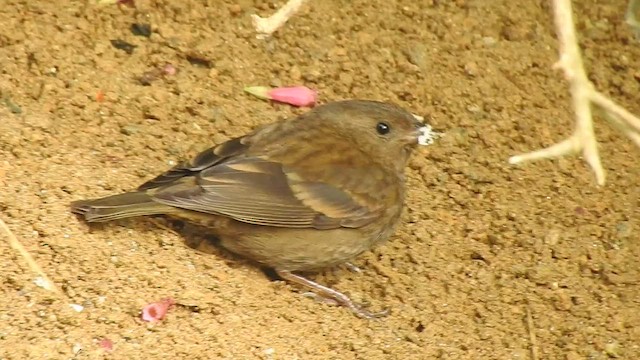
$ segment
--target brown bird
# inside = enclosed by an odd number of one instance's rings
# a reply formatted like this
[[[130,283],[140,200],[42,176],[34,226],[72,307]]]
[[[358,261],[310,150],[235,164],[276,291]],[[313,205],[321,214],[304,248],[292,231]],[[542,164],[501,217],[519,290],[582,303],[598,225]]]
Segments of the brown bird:
[[[431,143],[431,129],[415,119],[412,114],[392,104],[361,100],[348,100],[325,104],[297,117],[263,126],[244,136],[233,139],[202,152],[190,161],[181,164],[143,184],[135,191],[98,199],[72,202],[72,211],[83,216],[87,222],[102,222],[135,216],[164,214],[204,226],[218,238],[224,248],[272,268],[282,278],[314,290],[317,294],[347,307],[359,316],[367,318],[380,316],[357,305],[344,294],[307,279],[295,272],[316,271],[346,262],[388,239],[400,219],[405,191],[404,169],[412,151],[418,143]]]

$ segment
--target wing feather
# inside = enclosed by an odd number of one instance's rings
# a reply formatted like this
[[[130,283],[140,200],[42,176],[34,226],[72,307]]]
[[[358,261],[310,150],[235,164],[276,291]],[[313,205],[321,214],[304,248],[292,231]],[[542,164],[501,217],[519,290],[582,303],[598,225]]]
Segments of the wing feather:
[[[371,207],[335,186],[323,182],[309,181],[277,162],[260,157],[240,156],[201,170],[192,186],[182,184],[170,185],[158,189],[153,196],[154,200],[169,205],[195,211],[228,216],[237,220],[253,224],[282,227],[327,229],[341,227],[360,227],[373,221],[380,215],[381,209]]]

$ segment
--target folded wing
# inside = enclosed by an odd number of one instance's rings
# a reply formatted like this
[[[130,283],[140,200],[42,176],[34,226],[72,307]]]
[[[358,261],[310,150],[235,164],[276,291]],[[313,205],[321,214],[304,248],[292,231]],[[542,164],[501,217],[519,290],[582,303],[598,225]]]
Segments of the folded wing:
[[[259,225],[298,228],[309,228],[328,229],[340,227],[358,228],[373,221],[381,214],[382,209],[368,204],[336,186],[322,182],[308,180],[277,162],[260,157],[239,156],[203,169],[199,173],[158,188],[153,193],[153,199],[158,202],[185,209],[201,212],[228,216],[239,221]]]

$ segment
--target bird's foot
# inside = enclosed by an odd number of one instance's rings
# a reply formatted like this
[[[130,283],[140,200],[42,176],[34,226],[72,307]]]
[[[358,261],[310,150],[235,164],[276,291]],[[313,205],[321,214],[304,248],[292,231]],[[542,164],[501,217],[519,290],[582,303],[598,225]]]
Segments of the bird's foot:
[[[314,292],[312,297],[317,300],[327,303],[340,305],[348,308],[357,316],[362,318],[371,319],[383,317],[387,316],[391,312],[387,309],[380,312],[372,312],[355,303],[346,295],[330,288],[319,284],[304,277],[293,273],[287,270],[281,270],[275,269],[276,273],[282,278],[293,283],[312,289]],[[307,292],[305,296],[309,296]]]

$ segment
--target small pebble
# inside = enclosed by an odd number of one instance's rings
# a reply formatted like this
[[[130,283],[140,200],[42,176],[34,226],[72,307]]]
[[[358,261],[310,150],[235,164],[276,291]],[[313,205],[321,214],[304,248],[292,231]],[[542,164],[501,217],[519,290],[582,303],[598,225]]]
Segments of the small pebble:
[[[478,69],[479,71],[478,65],[474,62],[469,62],[464,65],[464,70],[466,74],[467,75],[473,77],[477,76],[478,74]]]
[[[117,49],[121,50],[127,53],[128,54],[132,54],[135,49],[137,46],[135,45],[119,39],[114,39],[116,40],[110,40],[111,44]]]
[[[69,305],[74,311],[78,312],[82,312],[84,309],[85,308],[81,305],[77,304],[69,304]]]
[[[167,75],[172,76],[176,74],[177,72],[177,68],[171,64],[166,64],[162,69],[164,74]]]
[[[229,11],[232,16],[238,16],[242,11],[242,7],[238,4],[234,4],[230,6],[229,7]]]
[[[110,340],[105,338],[99,341],[99,346],[103,349],[107,351],[112,351],[113,349],[113,342]]]
[[[150,37],[152,32],[151,27],[149,24],[143,24],[135,23],[131,25],[131,32],[136,36]]]
[[[22,111],[21,107],[20,107],[14,103],[13,103],[9,97],[5,97],[4,100],[5,104],[13,114],[20,114],[23,112]]]
[[[126,125],[122,127],[120,131],[121,133],[128,136],[133,135],[139,132],[140,130],[137,126],[133,125]]]
[[[619,351],[620,351],[619,345],[618,343],[614,341],[615,342],[608,343],[605,345],[604,350],[607,355],[611,358],[618,358],[620,355]]]
[[[491,37],[483,37],[482,40],[485,46],[491,46],[497,43],[497,40],[495,38]]]
[[[191,52],[186,55],[186,57],[187,61],[191,64],[195,66],[208,68],[212,68],[212,62],[203,55],[196,52]]]

